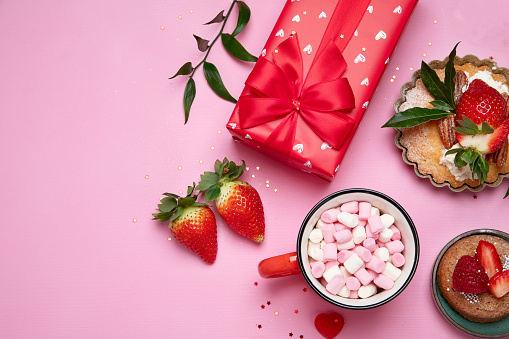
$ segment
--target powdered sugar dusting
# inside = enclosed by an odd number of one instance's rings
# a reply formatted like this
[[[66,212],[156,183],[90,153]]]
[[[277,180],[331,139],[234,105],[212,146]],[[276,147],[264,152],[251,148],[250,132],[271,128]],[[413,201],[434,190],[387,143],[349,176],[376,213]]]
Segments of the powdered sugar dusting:
[[[506,255],[501,257],[502,261],[501,259],[503,266],[503,270],[506,271],[504,270],[509,270],[509,255]]]
[[[468,302],[472,304],[475,303],[479,302],[479,298],[477,294],[470,294],[462,292],[459,293],[461,294],[466,298]]]

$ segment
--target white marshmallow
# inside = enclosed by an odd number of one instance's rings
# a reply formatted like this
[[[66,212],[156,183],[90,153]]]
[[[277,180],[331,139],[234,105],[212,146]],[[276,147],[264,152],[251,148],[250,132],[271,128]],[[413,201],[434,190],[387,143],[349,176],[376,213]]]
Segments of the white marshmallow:
[[[319,219],[316,224],[315,228],[320,229],[322,228],[324,224],[323,220]]]
[[[353,275],[349,273],[343,265],[342,265],[338,268],[340,268],[340,271],[343,277],[346,279],[351,276]]]
[[[378,215],[380,215],[380,210],[376,207],[372,206],[371,209],[371,216]]]
[[[362,267],[364,263],[363,261],[357,253],[353,253],[343,264],[346,269],[349,273],[354,274],[358,269]]]
[[[359,244],[361,243],[367,238],[366,231],[365,227],[361,226],[357,226],[353,228],[352,233],[354,244]]]
[[[351,228],[353,228],[358,225],[359,219],[358,221],[358,217],[356,214],[352,214],[347,212],[340,212],[337,217],[337,220],[341,223]]]
[[[323,261],[323,251],[320,247],[320,244],[316,244],[311,242],[308,242],[308,255],[312,258],[319,261]]]
[[[385,213],[380,216],[383,226],[387,228],[394,224],[395,219],[394,218],[392,215]]]
[[[312,243],[319,243],[321,242],[323,238],[323,234],[321,229],[318,229],[316,228],[312,230],[309,235],[308,238]]]
[[[342,276],[338,265],[334,265],[328,269],[323,273],[323,277],[328,283],[334,276],[338,275]]]
[[[371,283],[365,286],[361,286],[358,291],[358,296],[363,299],[366,298],[367,298],[377,293],[377,288],[375,284],[373,283]]]
[[[387,262],[383,271],[382,270],[382,274],[386,276],[392,280],[395,281],[398,279],[402,272],[399,268],[395,267],[392,263],[388,262]]]
[[[351,249],[355,247],[355,242],[354,244],[353,238],[348,241],[343,243],[338,243],[337,245],[338,251]]]
[[[390,255],[388,249],[384,247],[379,247],[374,251],[374,255],[376,256],[383,261],[387,262],[390,258]]]
[[[389,228],[385,228],[379,233],[378,237],[378,241],[383,242],[381,243],[386,243],[390,241],[393,235],[393,231]]]
[[[346,287],[346,285],[342,287],[338,293],[338,295],[345,298],[349,298],[350,294],[350,290]]]

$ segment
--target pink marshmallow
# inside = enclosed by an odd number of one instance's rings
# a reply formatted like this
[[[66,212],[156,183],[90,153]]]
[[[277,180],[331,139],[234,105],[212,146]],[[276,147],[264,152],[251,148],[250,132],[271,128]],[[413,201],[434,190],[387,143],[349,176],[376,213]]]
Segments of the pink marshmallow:
[[[374,279],[372,275],[370,273],[369,274],[365,268],[359,268],[354,274],[354,275],[360,282],[363,286],[370,284],[373,280]]]
[[[394,281],[388,277],[382,274],[380,274],[373,280],[374,284],[383,289],[387,290],[391,289],[394,285]]]
[[[340,212],[339,209],[333,208],[323,212],[320,217],[323,222],[328,223],[334,223],[336,220],[337,222],[337,216]]]
[[[322,227],[323,240],[327,243],[332,243],[336,240],[334,238],[335,228],[334,224],[330,223],[324,223]]]
[[[388,228],[391,229],[393,232],[393,236],[391,238],[392,241],[399,240],[401,240],[401,233],[399,229],[394,225],[392,225]]]
[[[358,201],[352,201],[344,203],[340,206],[341,213],[342,212],[347,212],[353,214],[357,214],[359,211],[359,205]]]
[[[337,260],[337,245],[334,243],[326,243],[323,247],[323,258],[326,262],[327,261]]]
[[[352,299],[356,299],[360,298],[358,296],[358,292],[353,290],[351,290],[350,293],[349,298]]]
[[[384,270],[385,266],[385,262],[376,256],[373,255],[370,261],[366,263],[366,268],[370,269],[377,273],[381,273]]]
[[[346,229],[351,230],[351,228],[341,223],[337,222],[334,223],[334,224],[336,232],[338,232]]]
[[[371,275],[373,279],[377,277],[380,274],[376,272],[371,269],[367,268],[366,271]]]
[[[381,220],[379,215],[373,215],[368,218],[368,226],[373,234],[377,234],[383,230],[385,228]]]
[[[367,202],[359,202],[358,206],[359,210],[359,220],[367,220],[371,215],[371,207],[372,207],[371,203]]]
[[[371,252],[374,252],[376,248],[377,248],[375,239],[371,238],[368,238],[363,241],[362,245]]]
[[[354,248],[354,252],[358,254],[361,259],[365,262],[369,262],[372,258],[372,254],[369,250],[362,246],[357,246]]]
[[[404,249],[405,248],[403,244],[400,240],[394,240],[396,241],[392,241],[385,243],[385,246],[388,250],[390,255],[392,255],[396,253],[401,253]]]
[[[366,237],[368,238],[372,238],[376,240],[378,239],[378,232],[377,234],[373,234],[373,232],[371,232],[371,230],[369,226],[370,225],[366,225],[365,229],[366,231]]]
[[[343,264],[354,252],[349,250],[342,250],[338,252],[337,259],[339,263]]]
[[[341,275],[335,275],[329,282],[326,286],[326,290],[332,294],[337,295],[342,287],[345,285],[346,281]]]
[[[358,279],[352,276],[353,277],[348,277],[346,280],[346,286],[349,290],[353,291],[357,291],[360,287],[361,284],[360,283]]]
[[[313,277],[317,278],[317,279],[322,277],[322,276],[325,271],[325,265],[323,262],[319,261],[315,261],[310,264],[311,268],[311,272],[313,276]]]
[[[332,267],[335,266],[339,266],[339,263],[340,262],[332,260],[334,261],[327,261],[325,264],[325,271],[326,271]]]
[[[350,229],[351,228],[348,228],[334,233],[334,237],[338,243],[343,243],[348,241],[352,239],[352,233]]]
[[[405,257],[400,253],[395,253],[391,258],[391,263],[396,267],[400,267],[404,265],[405,263]]]

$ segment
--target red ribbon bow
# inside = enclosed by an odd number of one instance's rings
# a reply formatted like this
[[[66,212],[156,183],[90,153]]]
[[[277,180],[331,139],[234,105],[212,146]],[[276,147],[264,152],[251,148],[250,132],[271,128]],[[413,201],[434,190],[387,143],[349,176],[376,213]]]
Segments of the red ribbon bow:
[[[302,128],[300,124],[305,124],[319,137],[335,149],[339,149],[354,127],[356,121],[344,113],[355,107],[354,95],[347,79],[341,77],[347,66],[340,50],[333,41],[330,41],[320,54],[316,56],[305,80],[303,76],[302,56],[296,34],[281,43],[273,54],[274,63],[265,58],[258,61],[245,83],[254,94],[240,96],[238,103],[240,127],[244,129],[280,120],[277,126],[266,139],[262,146],[281,151],[289,155],[292,149],[297,129]]]

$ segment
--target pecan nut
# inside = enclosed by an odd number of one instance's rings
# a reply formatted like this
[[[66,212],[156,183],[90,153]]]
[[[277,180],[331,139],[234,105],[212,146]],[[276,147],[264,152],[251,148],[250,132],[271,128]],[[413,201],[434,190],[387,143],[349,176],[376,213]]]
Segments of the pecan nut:
[[[462,88],[468,84],[468,79],[465,72],[460,70],[458,70],[454,78],[455,85],[454,96],[454,101],[457,105],[463,93]]]
[[[456,136],[453,127],[455,127],[455,118],[453,114],[451,114],[446,117],[438,120],[438,129],[439,135],[443,144],[446,149],[450,149],[456,142]]]

